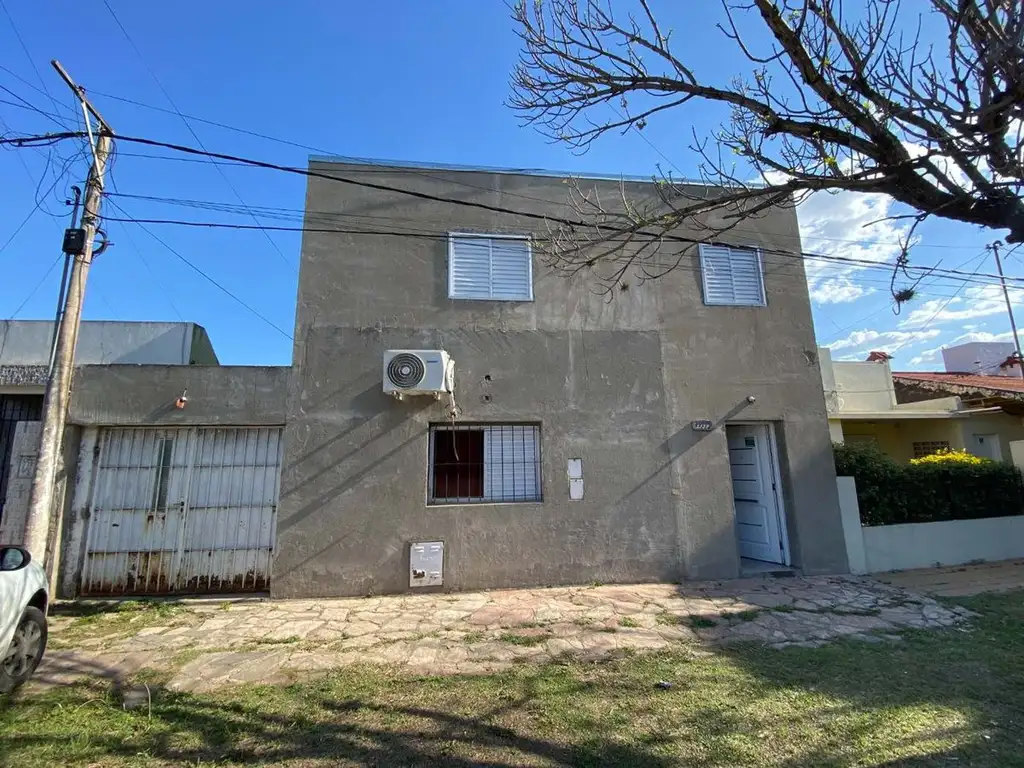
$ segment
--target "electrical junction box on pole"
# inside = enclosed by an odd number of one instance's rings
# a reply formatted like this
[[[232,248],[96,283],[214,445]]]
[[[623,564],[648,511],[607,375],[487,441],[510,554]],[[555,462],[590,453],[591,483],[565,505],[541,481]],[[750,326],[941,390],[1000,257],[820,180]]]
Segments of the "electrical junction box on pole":
[[[84,254],[86,241],[86,233],[84,228],[69,228],[65,230],[62,249],[64,253],[74,256],[80,256]]]

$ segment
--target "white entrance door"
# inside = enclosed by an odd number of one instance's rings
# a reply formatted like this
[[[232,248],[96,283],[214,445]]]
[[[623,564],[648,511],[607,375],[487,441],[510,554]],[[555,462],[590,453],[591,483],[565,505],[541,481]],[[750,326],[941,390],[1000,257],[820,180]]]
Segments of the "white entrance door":
[[[776,563],[786,564],[788,559],[784,536],[782,510],[777,487],[775,451],[770,425],[728,425],[726,429],[731,470],[738,540],[741,557]]]
[[[977,456],[995,461],[1002,461],[1000,442],[998,434],[973,434],[973,440],[972,453]]]

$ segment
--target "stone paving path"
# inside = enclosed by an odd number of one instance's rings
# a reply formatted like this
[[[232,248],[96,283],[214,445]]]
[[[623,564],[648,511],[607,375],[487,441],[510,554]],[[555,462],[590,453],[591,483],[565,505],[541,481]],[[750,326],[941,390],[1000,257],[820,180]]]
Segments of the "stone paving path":
[[[900,629],[948,627],[966,619],[971,613],[872,579],[852,577],[796,577],[707,583],[622,585],[324,600],[197,602],[165,621],[137,629],[128,625],[106,633],[98,621],[96,632],[61,651],[62,631],[71,639],[74,620],[55,618],[51,631],[54,645],[37,674],[40,685],[64,683],[88,675],[120,680],[146,668],[166,671],[171,689],[201,691],[244,682],[283,683],[354,663],[395,664],[423,674],[488,673],[520,662],[545,662],[560,657],[599,660],[622,652],[686,648],[693,654],[706,653],[709,645],[754,641],[774,648],[819,645],[844,635],[868,642],[898,641]]]

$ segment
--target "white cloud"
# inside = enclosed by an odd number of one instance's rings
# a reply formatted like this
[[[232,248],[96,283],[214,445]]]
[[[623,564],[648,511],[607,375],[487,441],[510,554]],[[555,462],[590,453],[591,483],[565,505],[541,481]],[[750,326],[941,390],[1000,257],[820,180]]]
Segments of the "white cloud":
[[[942,347],[938,347],[924,351],[910,360],[910,365],[920,365],[927,362],[932,362],[937,359]]]
[[[900,327],[915,326],[922,326],[962,321],[1006,312],[1006,306],[1001,287],[994,285],[970,286],[959,296],[949,299],[944,298],[928,300],[914,308],[900,323]],[[1024,304],[1024,289],[1011,289],[1009,293],[1012,304]]]
[[[969,332],[956,337],[946,344],[946,346],[953,346],[959,344],[975,342],[1007,342],[1012,341],[1013,334],[1009,331],[997,334],[988,332],[980,331],[982,332]]]
[[[812,301],[818,304],[837,304],[853,302],[862,297],[874,293],[875,289],[870,287],[866,288],[854,282],[846,275],[815,282],[810,288]]]
[[[894,201],[888,195],[841,191],[836,193],[818,192],[809,196],[796,208],[804,252],[879,263],[891,262],[900,251],[899,240],[908,236],[910,225],[884,219],[890,215]],[[863,285],[862,279],[869,275],[878,279],[879,273],[862,265],[825,261],[811,257],[805,259],[805,269],[812,300],[818,305],[851,302],[876,291]]]
[[[940,335],[941,331],[937,329],[933,329],[918,331],[885,331],[881,332],[867,329],[853,332],[843,339],[826,345],[831,351],[837,351],[845,349],[871,351],[883,351],[891,354],[897,350],[909,345],[932,339]]]

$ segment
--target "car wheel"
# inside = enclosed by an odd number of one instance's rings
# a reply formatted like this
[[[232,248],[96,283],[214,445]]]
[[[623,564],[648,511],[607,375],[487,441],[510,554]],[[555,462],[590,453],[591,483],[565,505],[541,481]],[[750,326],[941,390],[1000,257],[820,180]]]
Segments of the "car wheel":
[[[6,654],[0,662],[0,693],[9,693],[27,680],[41,661],[45,648],[48,634],[46,618],[42,611],[34,607],[27,607],[22,617]]]

